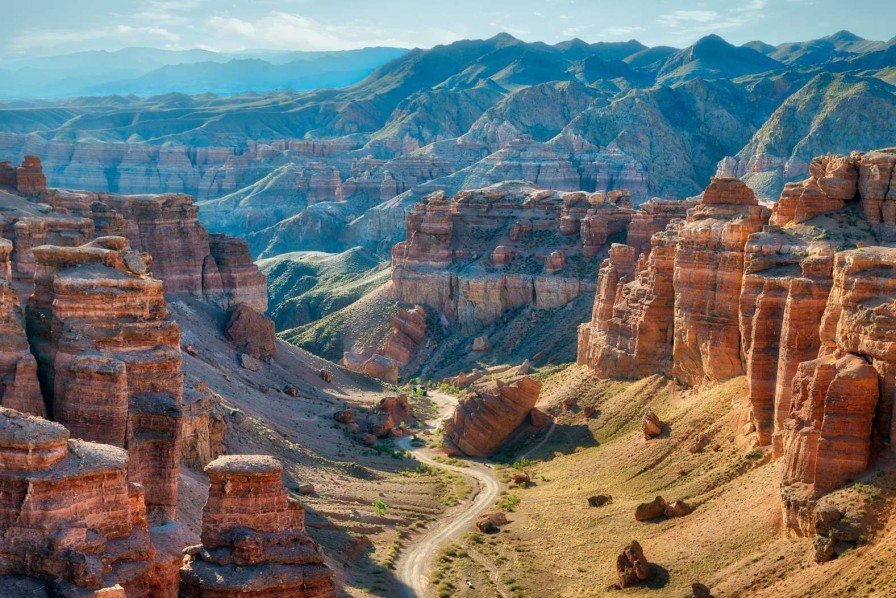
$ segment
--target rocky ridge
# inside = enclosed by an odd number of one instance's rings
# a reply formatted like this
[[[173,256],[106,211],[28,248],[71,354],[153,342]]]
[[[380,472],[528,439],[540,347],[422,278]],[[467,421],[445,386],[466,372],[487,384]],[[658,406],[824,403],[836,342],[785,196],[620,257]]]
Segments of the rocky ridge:
[[[616,245],[602,266],[593,321],[580,327],[579,361],[594,368],[601,376],[631,378],[661,371],[688,385],[718,382],[746,373],[751,407],[743,431],[754,446],[772,445],[770,450],[784,460],[782,491],[785,519],[791,531],[803,535],[812,533],[814,507],[818,499],[864,472],[877,450],[892,443],[894,414],[893,353],[888,333],[894,317],[896,250],[891,246],[896,224],[893,208],[895,150],[888,149],[841,156],[825,155],[812,160],[809,179],[788,185],[772,211],[757,204],[752,192],[737,179],[714,179],[685,221],[673,222],[652,237],[650,253],[638,259],[634,247]]]
[[[0,484],[6,505],[0,549],[0,593],[35,592],[39,595],[179,596],[181,549],[188,543],[189,530],[178,523],[180,462],[201,466],[220,454],[225,422],[203,381],[192,381],[185,390],[180,328],[169,314],[168,300],[195,301],[216,314],[211,321],[230,319],[231,347],[271,359],[276,343],[271,322],[260,312],[266,308],[265,280],[252,263],[244,242],[208,233],[198,222],[191,198],[184,196],[123,196],[35,188],[40,161],[26,160],[26,176],[6,177],[1,229],[12,238],[0,240],[0,392]],[[281,595],[332,596],[335,589],[318,547],[304,533],[300,508],[290,507],[300,515],[278,523],[295,523],[291,539],[304,555],[310,545],[315,579],[298,586],[287,576],[269,575],[264,587]],[[28,416],[8,407],[22,409],[55,421]],[[275,480],[285,501],[279,464]],[[195,356],[197,348],[185,344],[184,353]],[[271,545],[282,546],[287,536],[278,537]],[[286,558],[275,549],[271,560]]]

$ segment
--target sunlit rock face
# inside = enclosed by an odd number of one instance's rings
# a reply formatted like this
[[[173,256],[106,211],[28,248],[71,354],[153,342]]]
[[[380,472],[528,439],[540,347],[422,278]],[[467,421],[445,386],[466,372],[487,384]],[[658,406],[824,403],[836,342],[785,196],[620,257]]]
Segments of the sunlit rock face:
[[[319,546],[305,533],[304,508],[288,496],[282,481],[283,466],[273,457],[255,455],[223,456],[206,465],[210,485],[208,501],[203,510],[201,545],[187,549],[189,559],[182,569],[181,596],[226,598],[255,594],[269,596],[307,598],[329,598],[337,595],[333,574],[324,563],[324,556]]]
[[[154,545],[159,537],[179,527],[173,523],[165,533],[148,528],[143,486],[128,481],[128,455],[122,448],[69,439],[69,431],[62,425],[0,407],[0,526],[4,531],[0,539],[0,595],[17,595],[23,584],[42,595],[105,596],[117,586],[128,595],[173,597],[177,595],[177,569],[169,571],[170,554]]]
[[[144,485],[150,518],[154,521],[173,520],[176,515],[178,475],[177,466],[180,460],[180,410],[183,381],[181,370],[180,334],[178,325],[168,317],[162,282],[147,275],[149,256],[132,250],[123,237],[102,237],[91,243],[77,248],[42,246],[34,250],[37,263],[33,293],[27,308],[28,336],[38,363],[39,373],[51,416],[81,438],[127,448],[130,458],[128,478]]]
[[[452,417],[445,423],[444,447],[451,454],[463,454],[475,457],[487,456],[500,448],[518,426],[523,423],[537,402],[541,391],[541,384],[531,378],[525,377],[509,385],[499,381],[492,387],[477,390],[474,395],[466,398],[459,403]]]

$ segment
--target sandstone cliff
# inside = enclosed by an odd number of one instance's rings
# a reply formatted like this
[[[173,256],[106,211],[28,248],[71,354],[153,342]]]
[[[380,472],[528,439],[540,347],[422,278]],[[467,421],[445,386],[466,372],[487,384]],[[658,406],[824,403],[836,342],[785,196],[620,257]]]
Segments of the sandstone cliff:
[[[180,410],[183,382],[181,370],[180,334],[177,324],[168,318],[162,282],[147,276],[149,257],[130,249],[123,237],[101,237],[90,244],[75,248],[42,246],[34,250],[37,261],[34,291],[27,308],[28,337],[37,362],[51,418],[70,428],[77,437],[127,448],[130,456],[129,480],[144,484],[150,518],[155,521],[175,519],[177,500],[177,465],[180,460]]]
[[[9,258],[12,248],[12,243],[0,237],[0,405],[22,412],[34,415],[44,416],[46,412],[37,377],[37,364],[30,351],[24,325],[24,314],[13,291],[9,280],[11,272]]]
[[[498,320],[509,310],[523,306],[550,309],[561,307],[594,287],[586,273],[596,265],[594,258],[612,238],[623,234],[634,212],[626,193],[603,194],[565,193],[538,189],[518,183],[506,183],[478,190],[461,192],[449,200],[442,192],[430,195],[407,216],[407,240],[393,247],[393,281],[396,300],[431,307],[451,322],[458,322],[462,331],[469,333]]]
[[[0,529],[0,595],[16,595],[26,580],[35,595],[100,596],[104,588],[123,588],[128,596],[157,596],[171,598],[177,597],[176,568],[169,572],[170,555],[158,552],[154,542],[157,536],[171,531],[152,530],[148,526],[143,486],[128,481],[128,455],[123,449],[69,438],[69,432],[62,425],[0,407]]]
[[[305,533],[304,508],[287,496],[282,480],[282,465],[272,457],[253,455],[222,456],[206,466],[210,484],[208,501],[203,511],[201,545],[185,550],[191,559],[182,568],[181,596],[212,597],[235,597],[250,594],[270,596],[320,598],[336,597],[336,590],[332,574],[326,566],[319,546]]]
[[[896,149],[839,155],[824,155],[811,161],[809,179],[788,184],[771,213],[756,202],[751,191],[737,179],[715,179],[683,223],[674,223],[652,237],[650,254],[637,262],[634,248],[615,245],[601,268],[592,322],[579,327],[579,362],[591,365],[602,376],[628,378],[663,372],[691,385],[727,379],[746,372],[749,397],[749,421],[743,430],[754,446],[772,445],[773,455],[785,458],[782,491],[786,525],[798,534],[810,534],[816,500],[865,472],[876,450],[891,443],[895,436],[896,351],[889,332],[896,326],[896,248],[890,247],[896,228],[893,175]]]

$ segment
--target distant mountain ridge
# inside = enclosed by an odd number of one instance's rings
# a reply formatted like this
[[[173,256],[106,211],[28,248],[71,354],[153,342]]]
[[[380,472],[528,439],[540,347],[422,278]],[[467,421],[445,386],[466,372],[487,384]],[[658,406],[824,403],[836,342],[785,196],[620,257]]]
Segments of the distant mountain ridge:
[[[20,160],[25,153],[41,156],[51,185],[130,193],[173,192],[194,194],[209,229],[244,237],[255,256],[272,257],[289,251],[321,250],[337,253],[358,245],[383,253],[405,233],[406,213],[431,192],[453,193],[515,179],[559,191],[628,189],[636,204],[655,196],[678,200],[700,193],[707,179],[716,173],[741,177],[764,199],[777,199],[785,182],[804,176],[807,159],[824,152],[890,146],[896,114],[896,42],[869,41],[842,31],[818,40],[775,46],[756,41],[738,47],[715,35],[707,35],[687,48],[647,47],[637,41],[590,43],[575,39],[555,44],[522,41],[508,34],[401,52],[352,84],[302,91],[308,68],[327,63],[330,74],[371,54],[270,55],[258,49],[237,60],[213,62],[191,54],[192,64],[154,70],[152,76],[119,81],[116,95],[93,95],[73,99],[0,101],[0,159]],[[235,73],[270,83],[290,81],[290,87],[264,93],[234,93],[219,86]],[[171,87],[193,85],[204,94],[168,93],[142,97],[156,86],[164,72]]]
[[[406,53],[404,48],[373,47],[356,50],[325,52],[278,52],[258,50],[241,53],[219,53],[201,49],[177,51],[148,48],[128,48],[112,52],[93,51],[46,57],[0,59],[0,98],[64,98],[82,96],[129,95],[151,96],[172,93],[199,94],[207,92],[224,95],[249,92],[265,92],[279,89],[308,90],[329,87],[343,87],[359,81],[376,68]]]

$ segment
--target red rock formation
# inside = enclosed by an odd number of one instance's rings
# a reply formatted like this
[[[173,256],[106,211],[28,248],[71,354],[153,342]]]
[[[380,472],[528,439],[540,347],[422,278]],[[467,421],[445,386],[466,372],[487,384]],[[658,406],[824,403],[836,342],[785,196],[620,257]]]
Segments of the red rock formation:
[[[272,457],[240,455],[220,457],[206,467],[210,484],[208,501],[203,511],[201,545],[185,550],[191,559],[182,569],[181,596],[222,598],[252,595],[305,598],[327,598],[337,596],[332,572],[326,567],[321,549],[305,532],[304,508],[288,497],[282,481],[282,465]]]
[[[25,299],[31,294],[35,267],[34,248],[44,244],[70,247],[83,245],[95,237],[94,223],[88,219],[52,214],[44,216],[0,216],[0,224],[4,234],[14,245],[10,256],[11,264],[11,279],[21,300]]]
[[[694,200],[660,200],[654,198],[640,205],[638,210],[634,214],[628,229],[626,244],[635,248],[637,254],[651,250],[651,239],[654,234],[664,231],[669,224],[676,220],[686,218],[688,210],[696,206],[698,202]]]
[[[210,255],[214,259],[221,278],[224,296],[224,305],[230,306],[242,303],[247,305],[262,314],[266,312],[268,307],[266,280],[252,261],[247,245],[244,241],[223,235],[213,234],[209,236]]]
[[[0,530],[0,595],[18,595],[7,592],[18,581],[6,576],[27,576],[36,586],[53,585],[53,595],[98,595],[93,592],[117,586],[128,595],[174,597],[177,591],[177,568],[170,572],[171,547],[155,547],[147,522],[142,486],[127,482],[127,453],[116,447],[69,439],[69,431],[59,424],[0,407]],[[179,526],[172,524],[165,534],[176,531]]]
[[[705,192],[701,203],[689,212],[687,222],[679,231],[679,240],[675,258],[675,272],[673,282],[675,293],[675,319],[672,375],[686,384],[696,384],[706,380],[721,381],[742,373],[738,319],[738,300],[740,295],[744,260],[744,246],[750,234],[759,231],[768,220],[769,209],[759,206],[751,190],[741,180],[715,178]]]
[[[146,487],[146,503],[153,521],[175,519],[180,441],[180,408],[182,389],[181,357],[178,325],[168,318],[162,283],[146,275],[149,257],[131,250],[123,237],[102,237],[90,244],[75,248],[44,246],[34,249],[37,265],[33,294],[27,308],[27,330],[52,418],[71,428],[77,436],[127,448],[130,456],[129,479]]]
[[[866,220],[874,224],[882,222],[890,226],[896,226],[896,182],[893,177],[893,173],[896,168],[896,147],[864,153],[853,153],[852,157],[855,161],[859,171],[858,185],[862,208]]]
[[[391,383],[397,383],[399,374],[399,368],[397,363],[388,357],[380,354],[375,354],[369,357],[353,352],[345,352],[343,355],[343,365],[348,369],[360,373]]]
[[[529,305],[542,309],[560,308],[594,286],[581,278],[577,268],[568,268],[567,263],[593,257],[604,247],[610,236],[623,233],[634,211],[613,202],[624,203],[625,195],[610,200],[581,192],[565,193],[535,189],[520,183],[503,183],[482,189],[458,192],[450,202],[443,193],[428,195],[407,217],[407,240],[393,247],[393,281],[395,298],[401,302],[431,307],[452,322],[459,322],[463,331],[471,334],[483,325],[497,321],[509,309]]]
[[[274,322],[245,303],[240,303],[231,310],[225,329],[225,335],[238,349],[257,358],[263,359],[273,357],[276,352],[276,334]]]
[[[881,394],[876,421],[876,433],[881,440],[896,440],[896,418],[894,414],[896,387],[896,340],[892,332],[896,327],[896,248],[868,247],[848,251],[838,252],[834,262],[833,285],[821,323],[820,334],[822,345],[820,355],[839,356],[847,352],[867,358],[878,373]]]
[[[118,195],[106,193],[74,192],[54,190],[46,198],[57,209],[96,222],[96,234],[125,236],[136,250],[153,255],[153,274],[165,283],[165,292],[171,294],[188,294],[213,303],[225,310],[243,302],[263,314],[267,309],[267,294],[264,277],[253,263],[245,242],[222,235],[209,234],[198,219],[198,209],[190,196],[181,194],[153,195]]]
[[[405,366],[411,362],[418,347],[423,341],[427,333],[426,316],[425,310],[419,305],[410,310],[399,309],[390,320],[391,331],[378,353],[394,361],[400,368]]]
[[[540,382],[525,377],[509,385],[499,381],[495,385],[485,389],[477,390],[475,394],[462,400],[458,405],[451,419],[445,422],[443,447],[451,454],[461,453],[474,457],[482,457],[487,456],[499,448],[516,428],[526,420],[527,416],[538,400],[541,388]]]
[[[197,387],[185,386],[183,398],[182,439],[181,461],[193,469],[201,469],[222,454],[224,437],[228,425],[225,407],[218,401],[219,397],[210,392],[200,383]]]
[[[601,376],[637,379],[657,373],[666,373],[671,368],[674,294],[673,289],[674,258],[678,236],[675,228],[653,235],[652,248],[645,263],[640,264],[635,276],[635,248],[623,245],[614,246],[601,268],[592,321],[579,327],[578,363],[591,365]]]
[[[811,534],[805,515],[805,503],[835,489],[866,469],[870,458],[872,424],[879,397],[878,376],[874,368],[857,355],[846,355],[838,359],[824,357],[800,364],[794,380],[791,418],[785,422],[784,441],[784,469],[782,483],[785,521],[791,529],[803,535]]]
[[[41,161],[39,157],[32,155],[26,155],[22,164],[16,170],[16,188],[19,193],[26,196],[38,196],[47,190],[46,178],[42,171]]]
[[[767,231],[751,235],[745,247],[746,256],[740,302],[741,351],[748,379],[751,407],[751,419],[757,430],[759,444],[766,445],[774,439],[777,455],[781,454],[783,447],[781,442],[784,420],[789,416],[792,379],[800,362],[816,358],[819,347],[818,324],[824,311],[831,285],[832,249],[825,244],[818,244],[776,227],[767,227]]]
[[[617,564],[618,588],[626,588],[632,586],[647,580],[650,574],[650,566],[639,543],[634,539],[623,551],[617,558]]]
[[[44,416],[46,412],[37,377],[37,364],[30,351],[25,331],[23,314],[16,297],[7,281],[0,279],[0,405],[28,414]],[[2,244],[5,240],[0,239],[0,256],[4,249],[8,250],[10,246]]]

